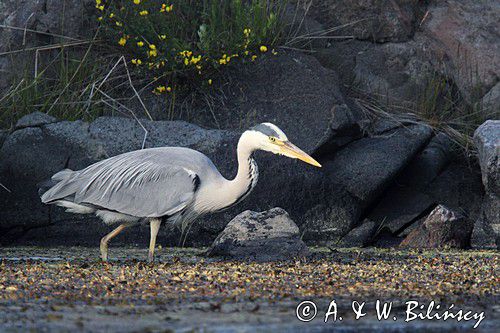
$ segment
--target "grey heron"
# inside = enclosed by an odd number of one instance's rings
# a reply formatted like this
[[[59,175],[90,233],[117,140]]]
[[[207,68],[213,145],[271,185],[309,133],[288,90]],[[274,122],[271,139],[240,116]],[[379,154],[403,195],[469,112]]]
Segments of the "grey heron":
[[[247,196],[257,183],[258,171],[257,165],[252,156],[256,150],[262,150],[300,160],[318,167],[322,166],[310,156],[289,141],[285,133],[272,123],[262,123],[251,128],[243,133],[238,141],[237,150],[238,169],[235,178],[231,180],[224,178],[210,159],[205,155],[195,150],[181,147],[160,147],[132,151],[103,160],[78,171],[64,169],[51,177],[52,186],[41,195],[42,203],[60,205],[69,212],[83,214],[95,214],[108,225],[119,224],[115,229],[101,239],[100,245],[101,259],[107,262],[108,252],[108,242],[126,228],[143,220],[150,221],[150,240],[148,261],[153,261],[156,239],[162,220],[186,225],[202,215],[223,210],[237,204]]]

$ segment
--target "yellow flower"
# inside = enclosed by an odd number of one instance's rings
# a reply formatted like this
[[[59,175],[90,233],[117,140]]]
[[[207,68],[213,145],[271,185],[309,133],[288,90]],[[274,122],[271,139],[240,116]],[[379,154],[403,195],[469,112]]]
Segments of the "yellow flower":
[[[244,51],[244,53],[247,57],[249,55],[249,51]]]
[[[186,66],[190,63],[189,62],[188,58],[186,58],[184,59],[184,63]]]
[[[150,50],[148,53],[150,57],[156,57],[157,55],[157,50],[153,49],[155,50]]]
[[[102,0],[95,0],[96,5],[100,5],[102,2]]]
[[[143,41],[139,41],[138,43],[137,41],[137,46],[140,47],[144,46],[144,42]]]
[[[108,16],[111,18],[112,18],[116,15],[113,13],[112,13]]]
[[[104,5],[96,5],[96,8],[101,11],[105,10],[104,9]]]
[[[127,40],[125,37],[121,37],[119,41],[118,42],[119,45],[124,46],[126,44]]]
[[[141,0],[133,0],[134,4],[139,5],[141,2]]]
[[[160,11],[161,12],[171,12],[173,9],[173,4],[172,4],[168,6],[166,4],[162,4]]]
[[[222,58],[220,59],[219,60],[219,64],[223,65],[227,64],[227,62],[226,58]]]
[[[208,82],[209,85],[213,84],[212,83],[212,79],[209,79]]]
[[[120,22],[116,21],[116,26],[121,27],[124,25]]]
[[[191,57],[190,62],[190,63],[195,64],[197,64],[201,59],[201,55],[196,56],[198,57]]]
[[[146,10],[143,10],[139,12],[140,17],[141,16],[145,16],[149,14],[150,13]]]
[[[160,39],[164,40],[168,37],[166,35],[159,35]]]
[[[156,50],[156,46],[154,44],[150,44],[149,47],[151,50]]]
[[[246,27],[243,31],[244,35],[247,37],[250,35],[251,31],[251,29],[247,28]]]
[[[262,45],[261,47],[260,45],[260,51],[264,53],[264,52],[268,52],[266,51],[268,50],[266,46]]]
[[[258,57],[256,55],[252,55],[251,60],[254,61],[256,61],[254,60]]]
[[[166,91],[166,87],[162,85],[158,86],[154,89],[159,93],[163,93],[162,92]]]
[[[169,86],[166,88],[167,92],[171,92],[172,90],[173,89]]]
[[[141,65],[142,63],[143,62],[139,59],[132,59],[131,62],[132,64],[137,65]]]
[[[97,18],[98,21],[102,21],[103,17],[102,16],[100,17]]]

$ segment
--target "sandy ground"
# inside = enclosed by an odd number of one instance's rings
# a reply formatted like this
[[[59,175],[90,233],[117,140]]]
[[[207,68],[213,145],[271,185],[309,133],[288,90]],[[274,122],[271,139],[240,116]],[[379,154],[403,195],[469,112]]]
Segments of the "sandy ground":
[[[0,332],[44,331],[49,332],[194,332],[300,332],[307,331],[322,332],[334,329],[341,332],[427,332],[431,330],[470,332],[495,332],[500,326],[500,279],[499,274],[500,254],[493,251],[407,251],[364,249],[313,249],[313,257],[287,262],[265,263],[237,262],[203,257],[200,249],[160,249],[155,265],[145,264],[146,249],[128,248],[110,248],[110,263],[101,263],[98,259],[98,248],[52,248],[16,247],[0,249]],[[389,305],[392,301],[392,310],[386,320],[377,320],[376,300]],[[443,320],[436,317],[452,306],[448,313],[470,312],[468,318]],[[302,322],[297,317],[297,305],[305,300],[314,301],[317,311],[306,302],[299,308],[299,314],[304,320],[316,315],[310,322]],[[356,321],[353,305],[355,309],[365,302],[360,311],[367,314]],[[330,309],[333,313],[337,309],[336,316],[332,313],[324,324],[325,314]],[[410,301],[419,302],[416,308],[408,312],[411,305]],[[414,315],[421,315],[424,319],[419,318],[405,322]],[[434,310],[428,310],[431,301],[435,302]],[[476,330],[472,328],[484,316]],[[427,311],[433,320],[425,319]]]

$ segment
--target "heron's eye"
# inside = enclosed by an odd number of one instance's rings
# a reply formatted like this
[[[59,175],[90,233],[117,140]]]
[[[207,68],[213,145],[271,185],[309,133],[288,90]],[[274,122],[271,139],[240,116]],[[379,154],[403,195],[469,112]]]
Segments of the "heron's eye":
[[[271,136],[269,136],[269,140],[274,143],[275,141],[276,143],[276,138]]]

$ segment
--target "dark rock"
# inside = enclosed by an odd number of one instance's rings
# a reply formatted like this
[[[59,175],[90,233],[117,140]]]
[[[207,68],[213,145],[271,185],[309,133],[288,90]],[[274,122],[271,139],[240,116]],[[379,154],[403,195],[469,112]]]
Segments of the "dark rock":
[[[324,141],[320,143],[314,153],[316,157],[333,153],[353,141],[364,136],[363,123],[360,118],[355,116],[355,114],[349,106],[344,104],[333,107],[333,117],[331,125],[326,135]]]
[[[425,194],[405,188],[394,186],[384,194],[382,199],[373,211],[369,214],[368,218],[376,223],[378,226],[386,228],[394,234],[397,234],[409,224],[410,224],[419,218],[423,213],[428,212],[434,204],[434,199]]]
[[[259,213],[248,211],[243,212],[234,218],[217,238],[211,247],[208,251],[208,256],[222,256],[234,259],[249,259],[259,261],[289,260],[298,257],[303,257],[309,254],[307,247],[300,238],[299,228],[290,218],[286,211],[280,208],[272,208],[274,209]]]
[[[311,16],[327,27],[341,27],[336,30],[337,35],[352,36],[357,39],[365,39],[380,42],[395,41],[399,42],[408,40],[414,33],[416,21],[424,8],[419,0],[398,0],[394,1],[370,0],[321,0],[323,1],[312,1]]]
[[[370,45],[356,54],[356,64],[354,69],[355,79],[362,91],[380,95],[396,100],[403,101],[413,101],[419,97],[419,93],[425,90],[429,78],[433,72],[430,62],[426,60],[416,42],[401,43],[388,43],[380,45]]]
[[[462,177],[451,179],[455,175],[448,177],[443,181],[436,181],[435,185],[431,184],[441,173],[445,169],[453,155],[454,144],[446,134],[440,133],[431,139],[429,143],[400,173],[378,203],[372,209],[367,216],[378,224],[380,228],[386,228],[388,232],[396,236],[408,234],[423,217],[428,215],[437,202],[450,201],[446,199],[461,181]],[[475,198],[466,190],[459,190],[452,195],[459,196],[463,191],[469,198]],[[451,203],[451,207],[458,209],[464,208],[455,203]],[[383,130],[383,126],[378,125],[379,130]],[[389,123],[386,128],[391,128]]]
[[[429,126],[419,125],[414,125],[393,130],[381,135],[360,139],[349,144],[333,156],[330,160],[326,160],[323,165],[325,172],[333,183],[343,185],[351,194],[360,199],[363,204],[367,205],[377,198],[388,186],[394,178],[422,148],[431,137],[432,131]]]
[[[18,120],[15,126],[15,129],[19,129],[27,127],[36,127],[42,125],[53,123],[57,121],[56,118],[53,117],[45,113],[39,112],[38,111],[24,116]]]
[[[472,221],[442,205],[438,205],[430,214],[424,222],[416,229],[412,232],[401,242],[400,247],[415,248],[441,248],[445,247],[460,248],[466,248],[470,247],[470,242],[473,226]]]
[[[325,67],[334,70],[338,75],[343,86],[350,87],[358,82],[355,70],[357,57],[359,53],[364,51],[372,45],[370,42],[360,41],[346,40],[348,41],[341,41],[333,43],[332,47],[321,49],[316,52],[315,55],[319,62]]]
[[[369,245],[373,239],[376,233],[377,229],[377,225],[375,222],[368,219],[365,219],[359,226],[355,228],[350,231],[336,242],[332,242],[330,245],[333,247],[363,247]]]
[[[434,136],[425,149],[412,161],[399,178],[402,181],[399,183],[415,188],[424,188],[436,178],[445,168],[456,154],[457,150],[456,144],[453,142],[447,134],[441,132]]]
[[[480,212],[482,199],[484,192],[482,188],[479,168],[471,164],[468,160],[458,159],[451,162],[422,192],[433,198],[435,202],[438,202],[453,210],[460,212],[471,220],[475,220],[478,216]]]
[[[481,168],[483,184],[487,192],[500,196],[500,120],[488,120],[479,127],[474,134],[474,141],[478,154],[479,164]]]

